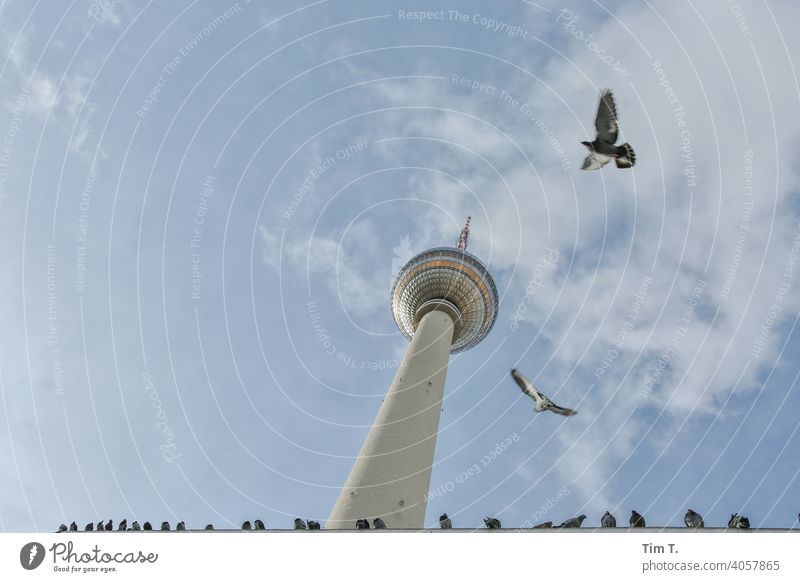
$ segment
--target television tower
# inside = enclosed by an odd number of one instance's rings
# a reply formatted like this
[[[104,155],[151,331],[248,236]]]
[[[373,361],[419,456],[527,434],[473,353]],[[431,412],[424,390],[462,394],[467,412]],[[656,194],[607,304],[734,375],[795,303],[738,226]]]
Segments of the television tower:
[[[356,520],[381,517],[389,528],[423,528],[449,355],[475,346],[489,333],[497,317],[499,301],[494,281],[480,260],[466,251],[471,217],[467,218],[456,247],[437,247],[418,254],[403,267],[395,279],[391,293],[391,306],[397,327],[411,341],[366,439],[326,524],[326,529],[354,529]]]

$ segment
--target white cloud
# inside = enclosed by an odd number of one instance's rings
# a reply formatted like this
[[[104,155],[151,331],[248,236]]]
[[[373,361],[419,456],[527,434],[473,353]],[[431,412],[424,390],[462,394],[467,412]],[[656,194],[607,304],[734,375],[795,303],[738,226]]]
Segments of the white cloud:
[[[31,80],[29,86],[30,104],[30,108],[33,113],[44,114],[54,109],[58,104],[60,100],[59,96],[56,90],[56,85],[55,81],[46,75],[36,74]]]
[[[378,236],[375,224],[368,218],[350,226],[346,233],[317,235],[310,238],[295,228],[286,231],[281,249],[281,235],[264,225],[259,228],[263,246],[262,256],[266,264],[276,269],[280,265],[292,276],[305,278],[310,276],[311,280],[324,286],[333,297],[338,297],[346,311],[367,318],[386,308],[386,300],[391,276],[392,256],[384,256],[374,242]]]
[[[677,427],[690,413],[715,416],[735,385],[739,394],[759,390],[761,365],[774,363],[783,338],[778,321],[795,315],[799,305],[796,292],[781,297],[779,319],[764,336],[759,358],[750,356],[779,290],[798,222],[786,199],[797,187],[797,164],[785,155],[800,145],[800,127],[785,121],[795,118],[797,92],[774,89],[787,67],[783,46],[764,10],[747,16],[750,30],[764,30],[757,51],[742,39],[740,30],[723,22],[725,8],[702,7],[706,13],[687,20],[684,6],[627,6],[623,22],[638,34],[635,40],[613,18],[599,22],[584,15],[581,24],[610,54],[623,55],[630,77],[624,80],[583,43],[556,27],[558,43],[566,37],[569,63],[555,55],[538,82],[515,71],[505,90],[529,104],[567,153],[573,169],[565,172],[552,145],[528,114],[494,96],[447,81],[388,83],[368,88],[367,102],[400,107],[415,105],[435,108],[384,116],[373,127],[375,135],[429,137],[430,141],[393,139],[380,150],[392,164],[422,165],[437,171],[415,173],[409,192],[435,203],[419,217],[430,231],[414,235],[424,242],[452,231],[452,215],[474,214],[471,250],[490,262],[496,277],[515,271],[511,293],[504,298],[504,317],[510,319],[545,245],[556,246],[564,253],[559,268],[546,272],[526,332],[538,331],[554,344],[554,363],[561,372],[589,382],[625,323],[638,286],[646,276],[655,280],[611,367],[585,398],[587,415],[558,431],[563,447],[575,447],[560,466],[564,475],[576,476],[608,445],[608,450],[591,469],[587,483],[601,483],[635,446],[644,415],[665,409]],[[578,142],[592,136],[599,87],[615,89],[624,139],[631,142],[640,157],[635,170],[627,172],[608,167],[600,173],[578,171],[584,152]],[[721,296],[743,224],[750,229],[729,295]],[[500,177],[479,157],[434,140],[448,140],[478,153],[501,171]],[[751,150],[754,196],[747,197],[744,173]],[[474,79],[495,84],[492,71],[475,65]],[[780,6],[778,20],[786,23],[797,7]],[[646,383],[660,367],[664,368],[649,394],[642,395]],[[465,72],[441,66],[439,72],[446,78]],[[481,121],[507,131],[517,146]],[[609,400],[623,404],[593,416]],[[693,291],[700,280],[705,286],[694,306]],[[609,444],[603,437],[625,427]],[[436,111],[444,106],[469,115]],[[664,71],[674,95],[656,71]],[[714,23],[711,39],[703,23]],[[792,289],[800,284],[800,277],[792,277]],[[792,36],[790,51],[799,47]]]

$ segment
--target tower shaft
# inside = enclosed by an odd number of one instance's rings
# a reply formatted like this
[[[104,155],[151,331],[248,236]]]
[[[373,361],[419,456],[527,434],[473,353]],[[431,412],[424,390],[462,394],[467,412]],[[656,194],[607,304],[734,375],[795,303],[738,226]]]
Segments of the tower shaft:
[[[389,528],[423,528],[426,507],[426,495],[429,489],[446,374],[454,331],[454,321],[446,311],[432,310],[422,317],[372,427],[326,524],[326,529],[353,529],[356,519],[382,517]]]

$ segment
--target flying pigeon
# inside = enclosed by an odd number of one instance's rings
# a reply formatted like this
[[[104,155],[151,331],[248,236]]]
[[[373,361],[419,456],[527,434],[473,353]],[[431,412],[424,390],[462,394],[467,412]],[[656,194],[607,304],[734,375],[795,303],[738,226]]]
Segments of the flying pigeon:
[[[604,515],[602,516],[601,521],[601,527],[606,528],[616,528],[616,520],[610,512],[606,511]]]
[[[630,521],[630,527],[639,527],[643,528],[646,527],[645,521],[644,517],[637,512],[638,511],[633,510],[631,514]]]
[[[170,525],[168,521],[163,521],[160,528],[162,532],[163,531],[169,531],[170,529]]]
[[[443,513],[439,518],[439,524],[441,529],[452,529],[452,522],[451,520],[446,513]]]
[[[383,519],[379,517],[373,519],[373,524],[372,524],[374,529],[387,529],[385,523]]]
[[[262,520],[258,519],[257,518],[254,522],[254,529],[257,530],[265,530],[265,526]]]
[[[366,519],[358,519],[356,522],[356,529],[361,529],[366,530],[370,529],[369,521]]]
[[[307,529],[307,527],[305,523],[302,519],[298,518],[297,517],[294,521],[294,529],[297,530],[303,530]]]
[[[690,528],[704,528],[704,522],[702,516],[691,509],[689,509],[685,515],[684,520],[685,525]]]
[[[72,521],[69,527],[69,531],[78,531],[78,529],[77,525],[74,521]]]
[[[553,527],[553,525],[552,521],[548,521],[534,526],[533,525],[532,529],[548,529]]]
[[[309,530],[320,530],[321,528],[319,522],[314,520],[307,520],[307,526]]]
[[[57,533],[59,533],[68,531],[68,529],[67,525],[62,523],[59,527]]]
[[[485,517],[484,522],[487,528],[492,529],[501,529],[501,522],[497,518],[493,518]]]
[[[579,515],[581,516],[571,518],[562,523],[557,527],[564,528],[580,528],[583,521],[588,516],[584,515]]]
[[[140,525],[138,521],[134,521],[132,524],[131,530],[138,531],[140,530]]]
[[[555,405],[549,398],[537,390],[529,380],[515,369],[511,369],[511,375],[525,394],[532,398],[535,402],[534,412],[539,412],[548,410],[566,416],[571,416],[577,414],[577,411]]]
[[[613,159],[618,168],[630,168],[635,164],[636,156],[632,147],[627,142],[619,146],[614,145],[618,138],[619,128],[615,102],[611,90],[605,90],[601,96],[595,123],[597,134],[593,142],[584,141],[580,142],[589,149],[590,153],[586,158],[582,167],[583,170],[598,170]]]
[[[179,531],[184,531],[186,530],[185,523],[184,521],[181,521],[176,524],[176,530]]]
[[[118,530],[119,531],[126,531],[127,529],[127,521],[128,520],[124,519],[119,523]]]
[[[204,529],[205,530],[214,530],[214,528],[212,524],[207,524]]]
[[[108,520],[106,524],[105,525],[105,531],[113,531],[113,520]]]
[[[733,513],[728,523],[728,528],[739,529],[750,529],[750,524],[749,520],[746,516],[742,516],[737,513]]]
[[[85,526],[85,527],[84,531],[93,531],[94,529],[94,524],[91,522]]]
[[[251,530],[251,522],[249,521],[244,521],[241,527],[242,530]]]
[[[146,531],[152,531],[152,526],[149,521],[145,521],[143,525],[143,530]]]

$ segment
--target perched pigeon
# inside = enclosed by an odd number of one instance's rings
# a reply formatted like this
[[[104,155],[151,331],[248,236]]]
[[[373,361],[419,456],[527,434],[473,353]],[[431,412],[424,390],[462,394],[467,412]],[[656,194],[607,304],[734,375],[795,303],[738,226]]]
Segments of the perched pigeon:
[[[601,527],[606,528],[616,528],[616,520],[610,512],[606,511],[604,515],[602,516],[601,521]]]
[[[369,521],[366,519],[358,519],[356,522],[356,529],[366,530],[370,529]]]
[[[94,529],[94,524],[90,522],[85,527],[84,531],[93,531]]]
[[[210,523],[205,526],[204,530],[214,530],[213,524],[210,524]]]
[[[108,520],[105,525],[105,531],[113,531],[113,520]]]
[[[552,521],[548,521],[534,526],[533,525],[532,529],[548,529],[553,527],[553,525]]]
[[[265,530],[265,526],[262,520],[258,519],[254,520],[254,529],[257,530]]]
[[[307,527],[305,523],[302,519],[298,518],[297,517],[294,521],[294,529],[297,530],[303,530],[307,529]]]
[[[439,518],[439,524],[441,529],[452,529],[452,522],[451,520],[446,513],[443,513]]]
[[[78,531],[78,529],[77,525],[74,521],[72,521],[69,527],[69,531]]]
[[[577,415],[577,411],[555,405],[549,398],[537,390],[529,380],[515,369],[511,369],[511,374],[513,378],[525,394],[535,401],[535,412],[539,412],[549,410],[555,413],[567,416]]]
[[[118,530],[119,531],[126,531],[127,529],[127,521],[128,520],[124,519],[119,523]]]
[[[141,529],[138,521],[133,521],[131,529],[135,531],[139,531]]]
[[[307,526],[309,530],[320,530],[321,528],[320,523],[314,520],[307,520]]]
[[[372,524],[374,529],[387,529],[385,523],[383,519],[379,517],[373,519],[373,524]]]
[[[646,525],[644,517],[637,512],[637,511],[633,510],[631,514],[630,521],[630,527],[639,527],[643,528],[647,526]]]
[[[152,531],[152,526],[149,521],[145,521],[143,525],[143,530],[146,531]]]
[[[179,521],[176,525],[176,530],[179,531],[184,531],[186,530],[185,523],[184,521]]]
[[[170,525],[168,521],[163,521],[160,528],[162,532],[163,531],[169,531],[170,529]]]
[[[105,530],[104,525],[105,524],[101,521],[100,520],[97,524],[96,529],[98,531],[103,531]]]
[[[564,528],[581,528],[582,522],[586,519],[587,515],[579,515],[581,516],[571,518],[562,523],[557,527]]]
[[[618,138],[619,128],[615,102],[611,90],[607,90],[602,93],[595,122],[597,134],[593,142],[584,141],[580,142],[589,149],[590,153],[586,158],[582,167],[583,170],[598,170],[613,159],[618,168],[630,168],[635,164],[636,156],[632,147],[627,142],[619,146],[614,145]]]
[[[685,525],[690,528],[704,528],[704,522],[702,516],[691,509],[689,509],[685,515],[684,520]]]
[[[68,529],[67,525],[62,523],[59,527],[57,533],[59,533],[68,531]]]
[[[484,523],[488,529],[501,529],[501,524],[500,519],[494,518],[484,517]]]
[[[739,529],[750,529],[750,524],[749,519],[745,516],[741,516],[737,513],[733,513],[728,523],[728,528]]]
[[[241,527],[242,530],[251,530],[251,522],[249,521],[244,521]]]

